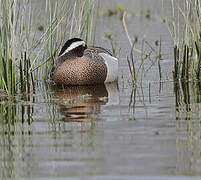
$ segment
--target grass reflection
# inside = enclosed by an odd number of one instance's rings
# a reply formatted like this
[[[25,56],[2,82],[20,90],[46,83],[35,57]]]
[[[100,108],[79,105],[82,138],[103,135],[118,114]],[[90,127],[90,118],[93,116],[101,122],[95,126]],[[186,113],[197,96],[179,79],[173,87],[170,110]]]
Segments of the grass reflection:
[[[199,114],[198,114],[200,110],[194,108],[197,107],[199,108],[199,104],[201,103],[201,82],[196,82],[182,81],[178,81],[174,83],[175,102],[177,115],[176,117],[178,120],[182,118],[181,113],[185,111],[186,115],[185,119],[191,119],[192,116],[193,118],[195,114],[193,113],[196,113],[197,115],[197,119],[199,116],[199,120],[201,118]]]

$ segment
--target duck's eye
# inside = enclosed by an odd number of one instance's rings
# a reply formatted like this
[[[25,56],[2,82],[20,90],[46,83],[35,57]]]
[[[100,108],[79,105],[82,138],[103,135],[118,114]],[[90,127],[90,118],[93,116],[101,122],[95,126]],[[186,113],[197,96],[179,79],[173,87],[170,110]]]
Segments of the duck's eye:
[[[87,48],[87,45],[85,44],[82,46],[85,48]]]

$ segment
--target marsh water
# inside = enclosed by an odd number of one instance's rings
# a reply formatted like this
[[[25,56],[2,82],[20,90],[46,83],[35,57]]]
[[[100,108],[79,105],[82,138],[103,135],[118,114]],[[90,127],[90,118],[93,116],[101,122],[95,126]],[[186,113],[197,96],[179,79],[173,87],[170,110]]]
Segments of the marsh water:
[[[171,1],[153,0],[122,0],[102,0],[99,4],[99,15],[96,27],[95,45],[111,49],[110,41],[104,37],[104,32],[111,33],[114,40],[117,45],[117,55],[119,59],[119,74],[118,83],[94,86],[90,86],[59,88],[53,87],[50,82],[38,81],[37,91],[29,95],[23,94],[15,97],[15,101],[1,94],[0,149],[0,179],[111,179],[200,179],[201,169],[201,84],[197,82],[174,82],[172,77],[173,63],[173,41],[167,25],[164,21],[165,16],[171,15]],[[119,5],[126,9],[126,21],[129,35],[138,39],[135,48],[142,49],[149,53],[149,57],[143,59],[140,53],[134,51],[134,58],[138,71],[137,86],[132,85],[127,61],[131,48],[121,21],[120,13],[114,13]],[[39,7],[41,2],[36,0],[35,5]],[[159,51],[161,55],[160,62],[158,58]]]

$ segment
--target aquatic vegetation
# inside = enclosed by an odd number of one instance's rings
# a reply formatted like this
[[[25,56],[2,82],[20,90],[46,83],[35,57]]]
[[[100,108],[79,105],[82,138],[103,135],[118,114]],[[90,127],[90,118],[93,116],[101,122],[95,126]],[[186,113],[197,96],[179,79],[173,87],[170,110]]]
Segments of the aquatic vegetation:
[[[134,41],[130,51],[130,59],[127,55],[127,60],[130,73],[132,84],[136,84],[137,79],[135,78],[137,78],[136,75],[136,71],[134,59],[133,53],[133,49],[135,44],[135,41]]]
[[[170,28],[170,31],[174,41],[174,72],[173,70],[174,78],[175,80],[182,79],[200,79],[201,75],[201,3],[199,0],[189,1],[191,0],[186,0],[184,4],[184,9],[183,9],[176,3],[177,2],[172,0],[172,11],[173,17],[172,22],[171,20],[169,24]],[[180,21],[183,21],[184,23],[183,27],[180,27]],[[184,31],[180,32],[182,28],[183,30]],[[179,7],[176,10],[175,7]],[[176,12],[177,10],[177,14],[176,16]],[[177,15],[177,19],[175,18]]]
[[[121,21],[123,20],[123,16],[125,11],[125,9],[122,5],[118,4],[117,7],[117,9],[120,15],[120,17],[119,17]]]
[[[113,54],[116,58],[117,54],[117,44],[115,40],[113,39],[112,34],[113,33],[105,32],[104,34],[105,38],[107,38],[110,42],[112,49]]]
[[[89,44],[91,33],[91,28],[93,20],[91,14],[95,3],[91,0],[85,0],[83,1],[79,0],[70,2],[65,0],[59,1],[45,0],[45,9],[40,11],[33,8],[34,2],[27,0],[23,0],[19,1],[15,0],[8,1],[0,0],[0,74],[0,89],[7,92],[7,94],[12,95],[19,93],[27,93],[34,92],[38,81],[39,80],[49,79],[51,75],[51,71],[57,51],[60,46],[66,38],[66,36],[83,36],[86,32],[86,40]],[[39,24],[37,29],[37,24]],[[87,11],[83,10],[87,9]]]
[[[129,34],[127,26],[125,19],[126,12],[124,12],[123,18],[122,22],[124,29],[126,35],[131,48],[130,50],[130,54],[127,57],[128,66],[130,74],[132,85],[136,85],[138,77],[139,77],[140,74],[140,81],[142,84],[142,77],[145,75],[146,71],[144,68],[145,59],[150,59],[150,56],[152,52],[154,52],[156,56],[156,62],[158,62],[158,67],[160,80],[162,79],[162,75],[160,61],[162,59],[161,48],[161,39],[160,41],[160,45],[158,42],[156,46],[158,46],[158,51],[150,45],[147,41],[143,39],[142,42],[142,48],[140,49],[135,48],[135,45],[138,41],[138,37],[136,34],[132,39],[131,36]],[[140,58],[141,60],[138,69],[136,69],[136,67],[134,57],[134,52],[140,54]],[[151,51],[148,54],[145,49],[144,45],[148,45],[148,46]],[[155,63],[154,61],[151,66]],[[149,67],[147,71],[150,69]]]
[[[34,104],[37,99],[35,95],[40,93],[44,100],[49,103],[46,111],[52,127],[54,124],[54,120],[57,115],[57,109],[50,93],[49,95],[50,88],[47,83],[42,83],[40,82],[51,78],[51,70],[54,63],[54,59],[57,54],[59,48],[69,36],[85,36],[89,43],[91,36],[91,28],[93,20],[91,14],[94,6],[93,4],[93,0],[86,0],[68,1],[64,0],[60,1],[56,1],[48,0],[44,1],[44,9],[34,8],[36,2],[28,0],[14,0],[8,1],[0,0],[0,102],[1,132],[4,134],[13,134],[17,132],[16,127],[20,121],[22,126],[26,124],[30,125],[33,121],[35,113],[35,109]],[[22,132],[30,134],[31,132],[30,128],[28,128],[28,132]],[[87,8],[87,12],[83,10]]]
[[[114,9],[108,9],[103,11],[103,15],[107,17],[110,17],[115,15],[119,15],[119,18],[122,22],[123,18],[123,15],[125,11],[125,9],[122,5],[118,4],[117,5]]]
[[[124,12],[122,22],[124,29],[125,32],[131,47],[133,46],[133,43],[131,38],[128,32],[127,26],[125,18],[126,14],[126,12]],[[142,55],[147,56],[146,52],[144,52],[140,50],[133,47],[133,51],[134,51]]]
[[[118,13],[116,9],[115,10],[109,9],[105,10],[103,12],[104,17],[105,16],[110,17],[117,14]]]
[[[150,20],[151,16],[151,10],[148,8],[147,7],[146,14],[145,15],[146,19]]]

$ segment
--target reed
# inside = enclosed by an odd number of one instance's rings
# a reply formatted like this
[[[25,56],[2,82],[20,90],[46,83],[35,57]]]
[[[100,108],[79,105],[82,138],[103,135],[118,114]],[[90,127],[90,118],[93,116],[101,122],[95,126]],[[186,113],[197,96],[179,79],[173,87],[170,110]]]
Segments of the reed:
[[[9,9],[11,5],[9,2],[5,1],[1,1],[0,4],[1,13],[0,26],[0,57],[1,61],[0,63],[1,67],[0,74],[0,87],[2,90],[6,90],[9,94],[13,93],[16,91],[15,82],[14,71],[15,69],[13,60],[11,59],[11,55],[14,55],[15,53],[13,48],[11,52],[9,47],[14,47],[14,43],[15,39],[14,38],[10,38],[8,37],[13,35],[12,29],[15,28],[15,24],[11,21],[11,15],[9,19],[9,14],[13,14],[13,12],[9,10]],[[13,21],[15,20],[15,16],[13,15],[12,17]],[[12,5],[15,6],[15,4]]]
[[[117,44],[115,40],[113,38],[111,33],[105,32],[104,35],[105,38],[108,39],[111,45],[113,55],[116,57],[117,55]]]
[[[182,79],[188,80],[191,79],[196,79],[200,80],[201,76],[201,69],[200,71],[201,65],[201,10],[201,2],[198,0],[189,1],[191,0],[185,0],[184,6],[183,10],[176,2],[177,1],[172,0],[173,17],[176,17],[176,12],[177,10],[177,20],[174,18],[173,19],[170,24],[171,33],[174,41],[174,68],[173,75],[175,80]],[[184,22],[183,30],[181,34],[181,29],[180,25],[181,17]],[[175,7],[178,7],[178,9],[175,9]]]
[[[136,73],[136,69],[134,59],[133,48],[134,50],[135,41],[134,41],[131,48],[130,55],[130,59],[127,55],[127,61],[130,73],[132,84],[135,85],[137,81]]]
[[[69,37],[74,36],[82,37],[85,32],[87,42],[89,43],[92,32],[92,27],[93,19],[91,15],[93,10],[94,4],[93,0],[84,0],[69,1],[63,0],[59,1],[47,0],[45,2],[45,8],[37,11],[33,7],[33,2],[29,0],[12,0],[10,1],[0,0],[0,89],[7,92],[8,95],[13,95],[17,93],[30,93],[35,92],[38,80],[43,80],[51,78],[51,70],[54,65],[54,60],[59,48]],[[40,33],[37,27],[38,23],[40,26]]]
[[[89,44],[90,42],[90,0],[87,0],[87,16],[86,29],[86,43]]]
[[[67,39],[74,37],[86,37],[86,42],[89,43],[92,35],[92,29],[91,27],[93,22],[92,13],[93,15],[94,4],[95,4],[93,0],[78,0],[70,2],[63,0],[62,3],[60,1],[46,0],[46,5],[45,16],[47,20],[45,27],[46,31],[41,38],[42,43],[40,50],[40,54],[37,55],[33,61],[31,68],[31,72],[36,70],[37,74],[43,79],[51,79],[51,70],[54,65],[54,61],[57,54],[58,50]],[[40,61],[37,60],[41,57]]]

